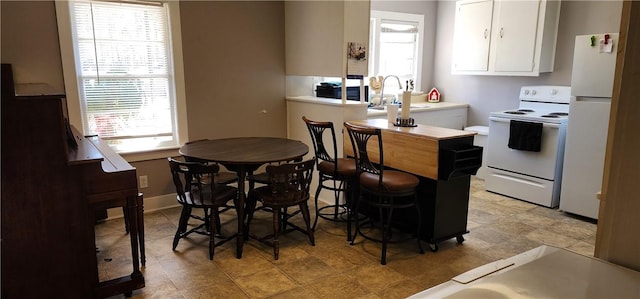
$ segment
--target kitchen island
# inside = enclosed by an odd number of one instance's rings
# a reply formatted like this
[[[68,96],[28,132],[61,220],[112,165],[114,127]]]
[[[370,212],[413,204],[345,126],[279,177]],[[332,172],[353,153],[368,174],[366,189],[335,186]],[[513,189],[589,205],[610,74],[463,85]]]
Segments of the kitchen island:
[[[339,99],[322,98],[310,96],[292,96],[286,98],[287,112],[287,138],[301,140],[311,146],[312,144],[307,130],[301,118],[305,116],[313,120],[332,121],[336,128],[341,127],[344,121],[364,119],[386,119],[387,112],[385,106],[374,109],[366,107],[368,103],[348,100],[344,102]],[[432,103],[426,102],[417,102],[411,104],[411,117],[415,119],[415,123],[425,125],[462,130],[466,124],[468,104],[445,102]],[[342,147],[342,139],[338,137],[338,149],[341,155]]]
[[[343,140],[341,128],[344,121],[371,119],[386,119],[386,110],[368,109],[368,103],[348,100],[344,102],[339,99],[322,98],[311,96],[290,96],[286,98],[287,116],[287,138],[299,140],[313,148],[308,130],[302,119],[302,115],[312,120],[329,121],[333,122],[336,132],[336,142],[339,157],[343,157]],[[459,104],[448,102],[431,103],[423,102],[412,103],[411,117],[415,118],[417,123],[422,125],[427,124],[433,126],[457,129],[461,129],[466,122],[467,104]],[[333,195],[328,192],[321,192],[319,200],[329,203],[334,201]],[[312,186],[317,186],[317,172],[313,179]],[[465,132],[473,142],[473,133]],[[305,158],[313,158],[314,153],[310,152]]]
[[[464,241],[463,234],[468,232],[466,228],[467,222],[470,182],[470,175],[475,174],[482,162],[482,148],[473,145],[474,132],[422,125],[414,127],[397,127],[383,119],[354,120],[349,122],[356,125],[378,128],[382,130],[384,161],[385,166],[414,174],[420,178],[420,184],[418,188],[419,203],[422,216],[421,239],[428,242],[432,251],[437,251],[439,242],[455,237],[460,244]],[[417,221],[417,213],[412,210],[398,210],[393,225],[398,229],[409,232],[414,231]],[[353,150],[348,134],[344,134],[344,156],[353,156]],[[377,151],[377,142],[370,142],[368,150],[372,152]],[[377,155],[371,155],[372,161],[377,162],[372,158]]]

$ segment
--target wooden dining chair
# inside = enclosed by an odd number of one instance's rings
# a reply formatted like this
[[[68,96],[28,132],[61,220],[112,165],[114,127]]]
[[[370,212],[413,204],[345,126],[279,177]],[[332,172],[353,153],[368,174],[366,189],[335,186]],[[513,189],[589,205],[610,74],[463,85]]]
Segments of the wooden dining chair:
[[[271,184],[270,175],[265,171],[261,172],[248,174],[246,178],[249,188],[248,193],[256,188],[256,184],[261,185],[267,185]],[[281,229],[286,229],[287,219],[295,216],[302,211],[299,210],[289,211],[286,207],[280,214],[281,219],[280,220],[281,225]],[[263,205],[262,206],[256,207],[254,211],[260,210],[265,211],[270,213],[274,211],[270,207]],[[268,165],[281,165],[285,163],[300,162],[299,161],[288,160],[290,161],[285,161],[275,162]]]
[[[237,234],[225,237],[215,234],[220,231],[216,228],[220,223],[219,219],[220,209],[222,208],[226,209],[230,208],[229,201],[233,201],[237,208],[238,189],[229,185],[217,184],[212,180],[219,171],[219,166],[216,164],[205,164],[197,162],[185,162],[176,160],[172,158],[168,158],[171,174],[176,190],[178,203],[182,205],[182,210],[177,230],[174,237],[173,244],[173,250],[175,251],[180,239],[195,233],[209,236],[209,259],[213,259],[215,247],[220,245],[234,238]],[[207,217],[197,218],[203,222],[190,229],[187,229],[189,220],[193,218],[192,213],[192,208],[200,208],[211,211]],[[222,240],[216,242],[216,235]]]
[[[368,213],[368,218],[362,222],[356,220],[356,231],[351,241],[352,246],[357,235],[361,235],[366,239],[382,243],[381,258],[381,264],[386,265],[387,244],[408,240],[411,237],[416,237],[420,254],[424,254],[420,239],[421,216],[417,194],[417,188],[419,184],[419,178],[412,174],[395,170],[385,169],[383,148],[382,133],[379,128],[357,126],[345,121],[344,125],[348,132],[356,160],[356,164],[359,175],[359,194],[356,203],[356,214],[365,205],[378,209],[378,213]],[[405,209],[407,208],[415,209],[418,220],[415,235],[401,239],[392,239],[392,221],[394,209]],[[377,143],[377,155],[378,163],[374,163],[370,158],[367,146],[372,139]],[[371,228],[376,229],[380,232],[381,238],[377,238],[371,235],[364,234],[361,229],[363,224],[368,224]]]
[[[218,184],[222,184],[224,185],[236,183],[238,181],[238,177],[236,173],[225,171],[218,171],[214,177],[214,182]],[[184,160],[188,162],[196,162],[204,164],[218,164],[213,162],[201,159],[194,158],[192,157],[184,156]],[[210,212],[208,208],[203,209],[204,216],[197,215],[195,214],[191,214],[190,217],[203,221],[210,217]],[[209,140],[210,139],[201,139],[197,140],[191,141],[184,143],[186,144],[194,144],[202,142]],[[217,213],[221,213],[225,212],[231,208],[229,207],[223,207]],[[220,222],[216,223],[216,228],[218,229],[218,233],[220,233]]]
[[[219,171],[214,178],[216,183],[221,184],[229,184],[237,182],[238,178],[236,173],[225,171]],[[208,164],[212,164],[213,162],[208,161],[185,156],[185,161],[192,162],[198,162]],[[185,143],[185,145],[189,144],[193,144],[209,140],[210,139],[201,139],[197,140],[191,141]]]
[[[261,202],[263,206],[271,209],[273,214],[273,233],[262,237],[253,237],[263,243],[273,247],[274,257],[277,261],[279,257],[279,235],[295,230],[302,232],[307,235],[312,246],[316,245],[313,232],[310,222],[310,214],[308,206],[308,201],[310,198],[310,186],[315,163],[315,159],[305,161],[290,163],[279,165],[267,165],[266,172],[269,176],[269,181],[267,185],[256,188],[250,191],[247,198],[247,211],[248,219],[245,228],[245,236],[249,236],[251,223],[257,202]],[[282,225],[283,218],[280,215],[285,208],[298,206],[302,214],[306,229],[300,227],[290,222],[289,218],[285,218],[286,225]]]

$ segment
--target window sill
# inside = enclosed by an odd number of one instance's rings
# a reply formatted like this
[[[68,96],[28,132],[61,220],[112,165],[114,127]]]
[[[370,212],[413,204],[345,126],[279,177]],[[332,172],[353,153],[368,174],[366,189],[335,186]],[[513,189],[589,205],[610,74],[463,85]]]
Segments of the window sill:
[[[179,155],[179,147],[169,147],[165,148],[162,148],[144,151],[128,152],[120,152],[119,154],[128,162],[137,162],[153,160],[164,159],[168,157],[177,156]]]

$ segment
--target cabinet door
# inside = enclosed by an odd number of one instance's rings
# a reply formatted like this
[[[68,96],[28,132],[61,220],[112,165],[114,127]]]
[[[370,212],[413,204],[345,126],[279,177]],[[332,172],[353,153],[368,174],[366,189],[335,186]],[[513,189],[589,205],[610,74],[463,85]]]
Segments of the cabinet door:
[[[491,33],[491,28],[493,4],[493,0],[474,0],[472,1],[458,1],[456,4],[456,10],[454,36],[453,71],[488,71],[489,50]]]
[[[495,58],[495,71],[500,72],[529,72],[533,71],[535,54],[537,30],[538,26],[539,0],[535,1],[526,0],[528,1],[496,1],[496,18],[494,30],[495,48],[494,56]]]

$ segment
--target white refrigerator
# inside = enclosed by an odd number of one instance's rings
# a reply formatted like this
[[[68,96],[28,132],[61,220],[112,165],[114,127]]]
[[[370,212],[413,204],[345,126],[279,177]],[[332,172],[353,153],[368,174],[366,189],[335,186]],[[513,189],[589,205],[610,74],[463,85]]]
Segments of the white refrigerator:
[[[597,195],[601,190],[610,110],[618,42],[618,33],[582,35],[576,37],[572,73],[570,111],[566,139],[561,192],[559,210],[595,219],[598,217],[599,203]]]

